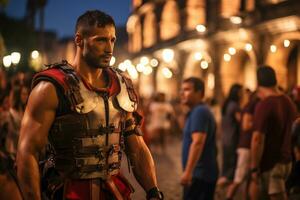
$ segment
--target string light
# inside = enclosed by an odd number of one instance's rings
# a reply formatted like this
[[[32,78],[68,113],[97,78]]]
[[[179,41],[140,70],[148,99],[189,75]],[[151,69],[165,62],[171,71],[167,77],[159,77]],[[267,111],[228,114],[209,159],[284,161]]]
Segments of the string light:
[[[231,55],[235,55],[236,53],[236,49],[234,47],[230,47],[228,50],[229,54]]]
[[[253,47],[252,46],[250,43],[247,43],[245,46],[245,50],[247,51],[251,51]]]
[[[194,59],[200,61],[203,57],[202,53],[200,52],[196,52],[194,55]]]
[[[172,72],[169,68],[165,67],[162,69],[162,72],[165,78],[169,78],[168,79],[172,77],[173,73]]]
[[[270,47],[270,51],[273,53],[274,53],[278,50],[277,49],[276,45],[271,45]]]
[[[200,24],[199,24],[196,26],[196,30],[201,33],[202,33],[206,31],[206,27],[204,25]]]
[[[226,62],[229,62],[231,60],[231,56],[230,55],[226,53],[226,55],[225,53],[223,57]]]
[[[162,53],[163,60],[168,63],[169,63],[173,60],[174,56],[174,51],[171,49],[164,49]]]
[[[290,46],[290,41],[288,40],[284,40],[284,47],[286,47],[286,48]]]

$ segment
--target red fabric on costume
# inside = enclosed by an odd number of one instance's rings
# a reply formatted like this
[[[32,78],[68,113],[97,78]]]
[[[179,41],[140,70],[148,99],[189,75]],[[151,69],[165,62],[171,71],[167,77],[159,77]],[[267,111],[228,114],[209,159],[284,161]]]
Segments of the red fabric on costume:
[[[118,94],[120,91],[120,86],[118,78],[116,74],[112,70],[108,68],[109,69],[104,69],[104,73],[106,73],[109,77],[109,86],[106,88],[96,88],[94,87],[90,84],[82,77],[79,75],[85,86],[90,90],[92,90],[98,92],[108,92],[110,97],[111,96]],[[34,76],[33,80],[37,80],[33,82],[33,87],[35,86],[39,77],[49,77],[54,79],[55,80],[63,87],[64,91],[66,91],[70,88],[69,87],[65,79],[66,76],[64,72],[56,68],[52,68],[45,70],[38,73]]]
[[[130,195],[133,191],[133,189],[125,177],[122,176],[124,175],[118,174],[114,176],[112,176],[113,183],[114,182],[117,187],[119,191],[122,195],[125,200],[130,200]]]
[[[81,79],[86,87],[87,89],[92,90],[96,92],[108,92],[109,96],[112,96],[118,94],[120,91],[120,86],[118,78],[116,74],[110,69],[104,69],[104,71],[103,72],[107,74],[109,77],[109,86],[106,88],[98,88],[94,87],[89,83],[82,77],[81,78]]]
[[[91,184],[90,180],[70,180],[66,182],[65,190],[65,194],[64,198],[72,200],[89,200],[90,198],[91,193],[90,192]],[[111,177],[114,183],[118,189],[124,199],[125,200],[130,200],[130,195],[133,191],[133,189],[125,177],[124,178],[121,174],[117,174],[117,175]],[[105,193],[102,189],[101,196],[101,200],[105,200]],[[110,186],[105,189],[109,190]]]
[[[51,68],[46,70],[45,70],[38,73],[33,77],[33,80],[36,80],[33,83],[32,87],[33,87],[38,83],[39,77],[49,77],[54,79],[55,80],[63,87],[64,91],[67,91],[69,87],[66,82],[65,79],[65,73],[60,70],[56,68]]]
[[[90,181],[88,180],[71,180],[66,182],[65,191],[65,196],[64,198],[72,200],[90,200]]]
[[[116,74],[110,69],[107,70],[107,71],[110,77],[111,83],[110,87],[109,88],[109,93],[110,95],[108,96],[112,96],[118,94],[120,91],[120,86],[118,78]]]

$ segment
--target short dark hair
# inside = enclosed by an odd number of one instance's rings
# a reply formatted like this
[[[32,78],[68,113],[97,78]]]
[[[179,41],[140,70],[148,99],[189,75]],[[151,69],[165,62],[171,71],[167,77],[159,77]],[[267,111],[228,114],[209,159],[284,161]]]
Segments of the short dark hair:
[[[268,87],[272,87],[276,86],[277,82],[276,75],[274,69],[272,67],[265,65],[260,67],[257,70],[257,78],[258,86]]]
[[[189,82],[187,83],[192,83],[195,91],[198,92],[202,92],[203,96],[205,93],[205,88],[204,81],[199,78],[195,77],[189,77],[191,78],[184,79],[183,83],[184,81],[184,83]]]
[[[89,10],[85,12],[85,13],[78,17],[76,24],[76,27],[75,32],[79,31],[80,27],[88,27],[86,28],[93,27],[104,27],[107,25],[111,25],[115,27],[115,23],[112,17],[109,15],[99,10]],[[85,33],[83,30],[83,34]]]

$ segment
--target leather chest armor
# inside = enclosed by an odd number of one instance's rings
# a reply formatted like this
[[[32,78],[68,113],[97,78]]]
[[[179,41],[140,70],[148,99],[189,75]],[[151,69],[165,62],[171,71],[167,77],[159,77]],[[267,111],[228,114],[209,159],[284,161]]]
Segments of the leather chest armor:
[[[107,91],[96,91],[88,89],[81,78],[77,76],[74,70],[64,62],[64,65],[52,67],[50,70],[59,70],[64,73],[66,85],[64,92],[66,97],[70,103],[71,107],[71,112],[56,118],[50,130],[48,139],[55,153],[54,159],[55,161],[55,168],[65,177],[73,179],[86,179],[97,178],[106,179],[110,176],[119,173],[123,147],[124,147],[124,137],[123,133],[126,128],[127,113],[135,111],[137,104],[135,94],[131,93],[132,85],[128,87],[128,80],[124,80],[124,76],[113,70],[110,71],[115,74],[116,79],[118,80],[119,90],[117,94],[110,96]],[[131,123],[132,128],[135,123]]]

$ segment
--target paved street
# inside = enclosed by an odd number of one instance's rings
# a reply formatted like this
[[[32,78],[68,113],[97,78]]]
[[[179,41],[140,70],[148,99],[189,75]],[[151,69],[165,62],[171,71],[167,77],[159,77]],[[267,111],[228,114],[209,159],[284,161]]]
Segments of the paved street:
[[[152,148],[153,156],[157,169],[157,175],[159,187],[164,193],[166,200],[180,200],[182,193],[182,189],[179,183],[179,179],[181,174],[181,142],[178,138],[174,138],[168,141],[168,145],[166,149],[165,153],[159,152],[160,149]],[[123,161],[123,167],[122,171],[125,175],[125,176],[129,178],[130,182],[134,187],[136,191],[132,196],[133,200],[145,200],[145,194],[142,188],[138,184],[134,178],[132,172],[129,175],[127,167],[126,158]]]

